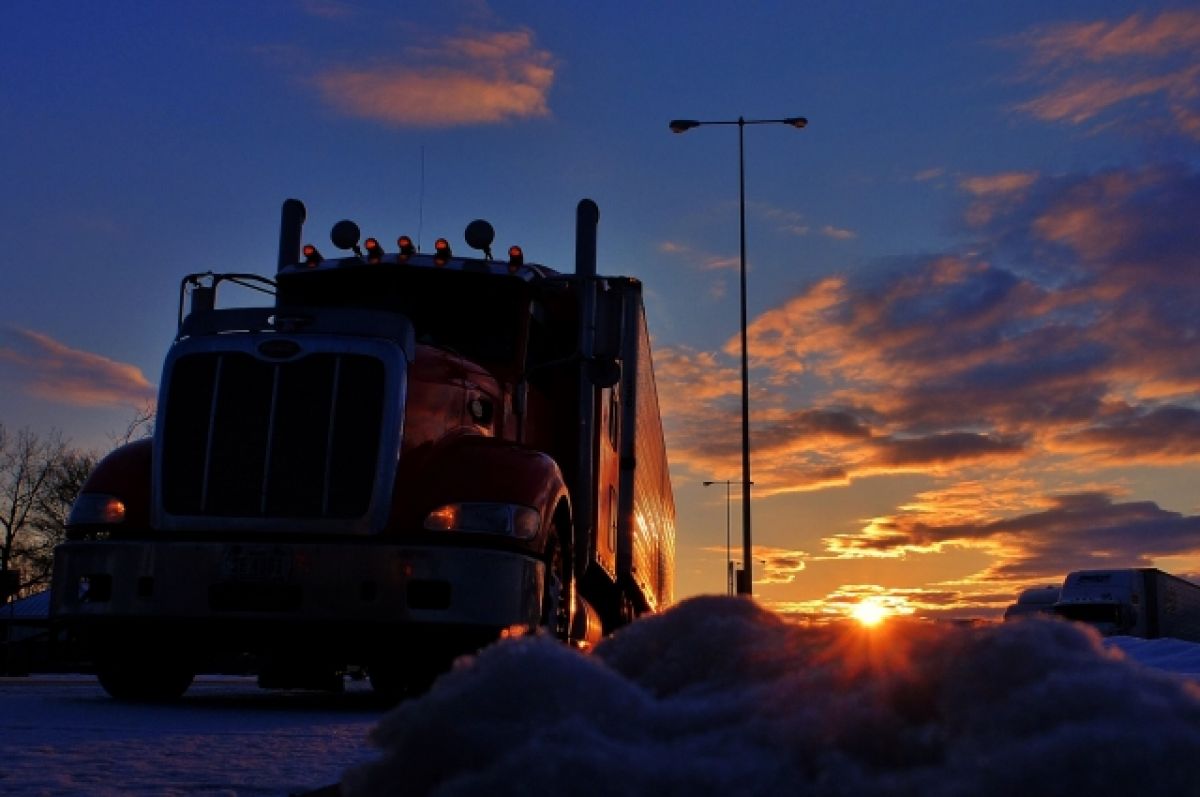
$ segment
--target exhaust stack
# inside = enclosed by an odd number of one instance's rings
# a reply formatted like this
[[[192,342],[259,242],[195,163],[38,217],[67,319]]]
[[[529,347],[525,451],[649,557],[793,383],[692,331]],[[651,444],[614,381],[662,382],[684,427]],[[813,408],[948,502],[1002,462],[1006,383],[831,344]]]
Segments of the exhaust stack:
[[[302,201],[295,199],[288,199],[282,204],[279,248],[277,270],[281,270],[286,266],[300,262],[301,254],[301,241],[303,226],[306,219],[306,209]]]
[[[577,206],[576,251],[576,274],[581,277],[595,277],[597,269],[597,231],[599,215],[598,205],[590,199],[582,199]]]

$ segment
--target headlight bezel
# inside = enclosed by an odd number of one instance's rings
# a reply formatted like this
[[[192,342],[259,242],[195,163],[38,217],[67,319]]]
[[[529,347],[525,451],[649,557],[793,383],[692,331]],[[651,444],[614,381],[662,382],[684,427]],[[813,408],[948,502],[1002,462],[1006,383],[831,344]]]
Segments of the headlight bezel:
[[[126,503],[117,496],[104,493],[81,493],[73,503],[66,522],[67,527],[112,526],[124,524],[128,513]]]
[[[525,505],[499,502],[465,501],[443,504],[426,514],[423,524],[424,529],[430,531],[497,535],[519,540],[530,540],[535,538],[540,531],[541,523],[540,513],[535,509]]]

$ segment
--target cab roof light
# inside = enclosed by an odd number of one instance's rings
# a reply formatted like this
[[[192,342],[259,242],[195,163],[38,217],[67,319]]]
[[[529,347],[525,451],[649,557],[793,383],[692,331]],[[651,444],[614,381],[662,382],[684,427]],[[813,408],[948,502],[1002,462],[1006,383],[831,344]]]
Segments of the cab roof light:
[[[397,244],[399,251],[399,255],[406,258],[416,254],[416,249],[410,237],[406,235],[400,235],[397,240]]]
[[[434,259],[436,264],[440,266],[444,266],[452,256],[451,246],[446,238],[438,238],[435,243],[435,252]]]
[[[303,255],[305,259],[305,264],[309,267],[315,267],[321,263],[324,259],[316,247],[310,244],[306,244],[302,250]]]
[[[509,254],[508,269],[510,273],[515,273],[523,264],[524,260],[523,251],[520,246],[514,245],[509,248],[508,253]]]
[[[384,251],[378,241],[372,237],[368,237],[364,243],[367,255],[368,262],[373,264],[382,262]]]

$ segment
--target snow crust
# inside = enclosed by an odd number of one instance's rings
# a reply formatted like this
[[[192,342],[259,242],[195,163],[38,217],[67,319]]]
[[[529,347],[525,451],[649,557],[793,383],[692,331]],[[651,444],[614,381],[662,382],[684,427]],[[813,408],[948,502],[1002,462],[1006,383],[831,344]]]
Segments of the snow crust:
[[[423,698],[404,703],[383,718],[370,734],[379,757],[346,770],[342,784],[346,795],[817,795],[981,795],[1109,793],[1194,793],[1200,770],[1200,688],[1191,679],[1145,665],[1154,662],[1198,673],[1196,646],[1171,640],[1116,640],[1108,644],[1087,628],[1048,618],[969,627],[895,621],[871,630],[849,625],[813,629],[790,625],[746,599],[701,596],[629,626],[584,655],[542,637],[510,638],[461,663]]]
[[[586,655],[541,637],[507,639],[460,663],[427,694],[391,710],[379,706],[366,683],[348,681],[346,694],[259,691],[253,678],[203,676],[178,705],[136,705],[111,701],[90,675],[48,675],[0,679],[0,795],[290,795],[338,783],[347,795],[802,795],[956,795],[1197,794],[1200,772],[1200,645],[1176,640],[1102,639],[1086,628],[1043,617],[971,627],[890,621],[871,631],[852,624],[814,629],[790,625],[748,600],[696,597],[658,616],[637,621]]]

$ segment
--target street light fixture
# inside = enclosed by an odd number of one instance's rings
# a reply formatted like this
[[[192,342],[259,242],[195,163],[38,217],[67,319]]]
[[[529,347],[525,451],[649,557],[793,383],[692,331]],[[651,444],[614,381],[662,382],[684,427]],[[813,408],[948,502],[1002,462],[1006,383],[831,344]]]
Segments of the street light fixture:
[[[741,428],[743,505],[742,503],[744,581],[738,584],[738,594],[752,595],[750,484],[749,433],[749,397],[748,374],[746,272],[744,154],[744,129],[746,125],[783,124],[799,129],[806,127],[808,123],[806,117],[789,117],[778,119],[762,119],[748,120],[740,116],[737,120],[707,121],[683,119],[672,120],[668,125],[673,133],[683,133],[696,127],[712,125],[738,125],[739,177],[740,267],[740,327],[741,349]]]
[[[728,479],[724,480],[715,480],[703,481],[702,485],[706,487],[716,484],[722,484],[726,485],[727,511],[726,515],[727,547],[727,564],[726,568],[727,578],[727,594],[732,596],[735,592],[734,565],[731,555],[731,496],[730,487],[735,481]]]

